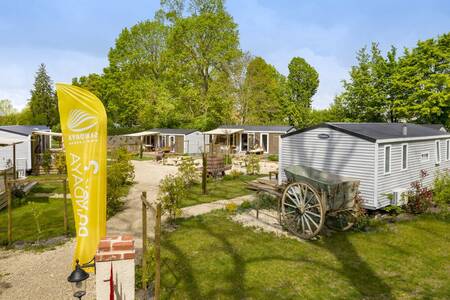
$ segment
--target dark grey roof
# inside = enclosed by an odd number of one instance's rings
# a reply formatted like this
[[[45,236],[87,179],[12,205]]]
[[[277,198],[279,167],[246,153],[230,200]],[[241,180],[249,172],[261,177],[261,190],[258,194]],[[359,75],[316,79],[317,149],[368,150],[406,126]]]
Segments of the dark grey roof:
[[[294,129],[294,127],[293,126],[275,125],[222,125],[218,127],[220,128],[231,129],[238,129],[242,128],[246,131],[253,131],[272,132],[287,132],[292,129]]]
[[[150,131],[155,131],[164,134],[176,134],[187,135],[197,131],[199,131],[195,129],[191,129],[173,128],[154,128],[149,130]]]
[[[444,125],[440,124],[420,124],[423,126],[434,129],[444,131],[446,132],[447,131]]]
[[[323,127],[331,128],[372,142],[383,139],[404,138],[404,139],[434,136],[450,136],[449,133],[441,131],[438,129],[430,128],[422,125],[409,123],[325,123],[299,130],[283,135],[282,137],[293,135],[313,129]],[[407,130],[407,134],[403,136],[403,126],[406,126]]]
[[[48,131],[51,129],[50,128],[44,125],[11,125],[7,126],[0,126],[0,130],[3,131],[17,134],[25,136],[29,136],[34,131]]]

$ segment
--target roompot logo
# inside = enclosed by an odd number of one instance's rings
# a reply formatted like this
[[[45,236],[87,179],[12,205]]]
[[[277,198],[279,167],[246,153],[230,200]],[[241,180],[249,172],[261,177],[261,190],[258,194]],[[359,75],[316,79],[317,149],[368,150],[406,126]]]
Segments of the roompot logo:
[[[68,127],[72,132],[76,132],[78,133],[87,131],[97,125],[98,121],[96,117],[87,113],[82,110],[78,109],[73,109],[69,114],[68,123]]]

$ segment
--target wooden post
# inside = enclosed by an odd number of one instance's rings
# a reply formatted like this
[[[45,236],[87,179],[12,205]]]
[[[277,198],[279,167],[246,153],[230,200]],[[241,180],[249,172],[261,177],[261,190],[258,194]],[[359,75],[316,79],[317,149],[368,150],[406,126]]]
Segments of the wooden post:
[[[146,275],[145,271],[147,267],[146,264],[145,256],[147,251],[147,208],[146,203],[147,193],[144,191],[141,196],[142,204],[142,247],[143,251],[142,256],[142,284],[144,291],[144,295],[147,295],[147,292]]]
[[[64,210],[64,228],[66,236],[68,236],[69,232],[68,227],[68,221],[67,204],[67,179],[64,179],[63,182],[63,188],[64,196],[63,194]]]
[[[140,147],[139,156],[141,160],[143,157],[143,136],[141,136],[140,139]]]
[[[10,183],[8,182],[6,185],[6,192],[8,208],[8,245],[11,245],[12,243],[12,192]]]
[[[204,151],[202,154],[202,193],[205,194],[207,193],[207,157],[207,153]]]
[[[158,203],[156,207],[156,212],[155,233],[155,263],[156,267],[155,272],[155,282],[154,299],[156,300],[160,300],[160,290],[161,268],[161,258],[160,254],[161,232],[161,203]]]
[[[15,180],[17,178],[16,175],[16,144],[13,144],[13,179]]]

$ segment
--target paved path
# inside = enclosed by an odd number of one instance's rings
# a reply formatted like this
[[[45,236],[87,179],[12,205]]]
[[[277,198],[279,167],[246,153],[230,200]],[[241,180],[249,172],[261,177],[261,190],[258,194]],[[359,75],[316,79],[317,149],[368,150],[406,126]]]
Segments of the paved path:
[[[246,201],[250,201],[255,200],[255,195],[251,194],[227,200],[219,200],[214,202],[201,204],[192,206],[186,207],[182,209],[182,217],[186,218],[208,213],[214,210],[226,208],[225,207],[227,204],[232,203],[239,205]]]
[[[107,221],[107,233],[109,236],[123,234],[130,234],[134,236],[136,240],[136,248],[142,248],[142,241],[141,237],[142,233],[142,203],[140,199],[142,191],[147,191],[147,200],[150,202],[154,202],[157,197],[159,183],[167,174],[175,174],[177,171],[177,167],[173,166],[168,166],[159,164],[153,161],[134,161],[135,171],[135,180],[136,184],[132,186],[126,200],[126,207],[124,211],[120,212]],[[148,232],[152,234],[154,225],[154,217],[152,211],[148,209]]]

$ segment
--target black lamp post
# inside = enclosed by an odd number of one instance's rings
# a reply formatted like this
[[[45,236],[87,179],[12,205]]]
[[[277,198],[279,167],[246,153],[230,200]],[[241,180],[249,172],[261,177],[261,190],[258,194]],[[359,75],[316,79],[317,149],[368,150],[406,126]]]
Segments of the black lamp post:
[[[84,296],[86,295],[86,281],[89,277],[89,274],[85,271],[82,268],[79,264],[79,260],[77,258],[76,262],[76,266],[75,270],[71,273],[67,279],[72,285],[73,296],[76,298],[80,299]]]

